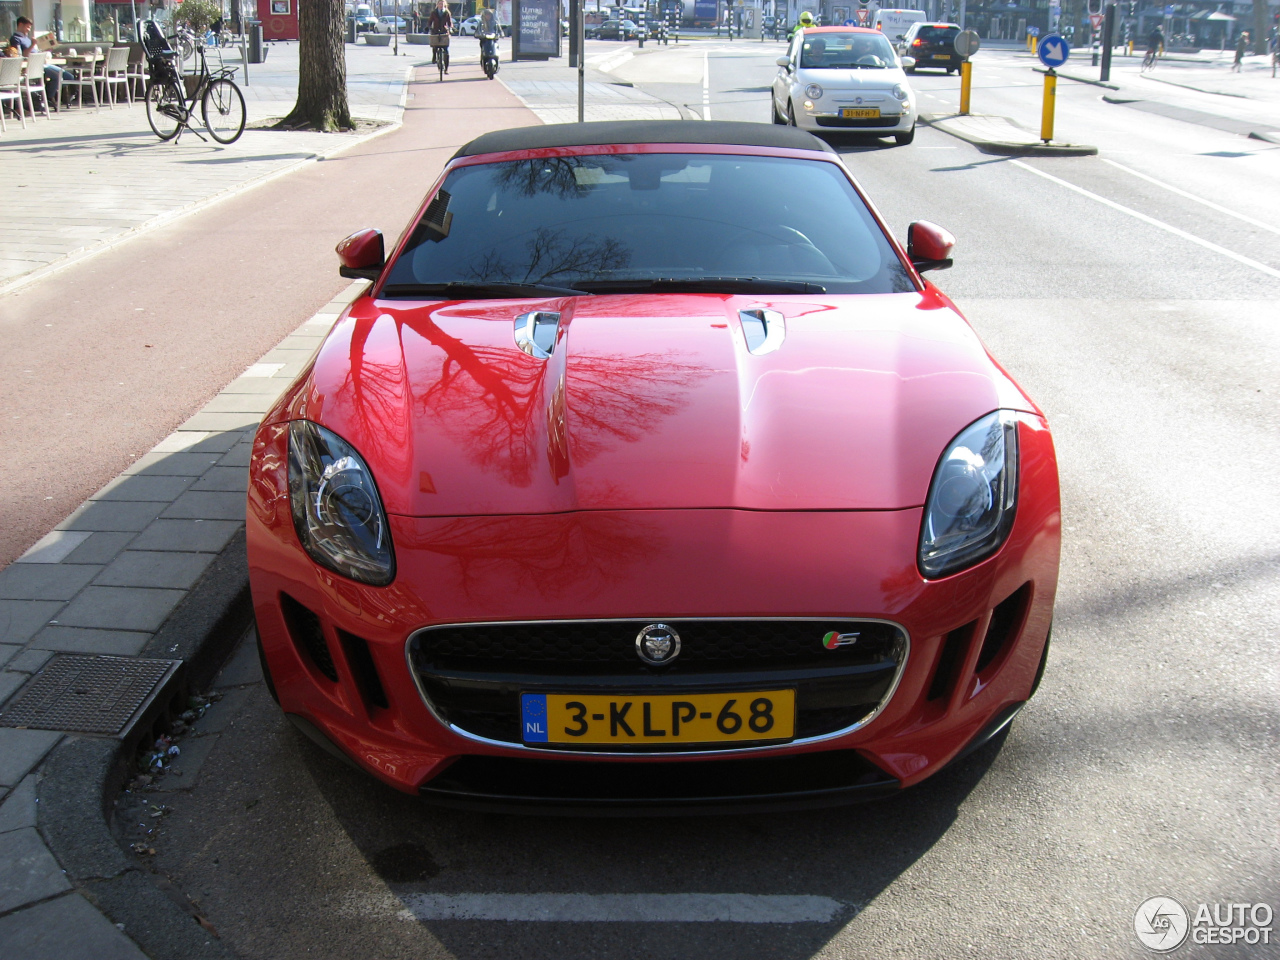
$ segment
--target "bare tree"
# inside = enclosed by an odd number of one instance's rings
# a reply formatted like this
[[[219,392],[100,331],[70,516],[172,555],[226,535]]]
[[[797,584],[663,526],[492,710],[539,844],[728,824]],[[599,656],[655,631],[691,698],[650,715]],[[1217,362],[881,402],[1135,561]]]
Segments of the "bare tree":
[[[325,132],[352,129],[354,125],[351,119],[346,86],[344,19],[344,0],[299,0],[299,78],[297,103],[290,113],[278,126],[291,129],[312,129]]]

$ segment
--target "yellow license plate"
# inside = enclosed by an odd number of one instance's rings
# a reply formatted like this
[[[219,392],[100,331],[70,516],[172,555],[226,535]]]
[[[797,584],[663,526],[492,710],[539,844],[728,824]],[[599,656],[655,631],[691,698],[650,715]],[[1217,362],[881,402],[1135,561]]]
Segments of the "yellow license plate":
[[[645,694],[600,695],[521,694],[522,736],[524,743],[599,744],[715,743],[788,740],[794,736],[795,690],[779,690],[704,694],[649,695]]]
[[[842,118],[847,119],[878,119],[880,116],[880,108],[842,108]]]
[[[933,59],[937,59],[946,60],[951,59],[951,55],[939,54],[935,54]]]

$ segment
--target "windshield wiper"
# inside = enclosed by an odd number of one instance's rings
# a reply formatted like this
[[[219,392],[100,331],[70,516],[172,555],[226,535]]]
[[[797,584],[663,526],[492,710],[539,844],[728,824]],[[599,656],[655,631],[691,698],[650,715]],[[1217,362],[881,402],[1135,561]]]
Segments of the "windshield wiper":
[[[412,297],[454,299],[481,299],[515,297],[558,296],[581,296],[588,292],[574,287],[532,283],[484,282],[470,282],[454,281],[445,283],[423,284],[397,283],[389,284],[381,291],[385,297]]]
[[[821,294],[826,292],[826,287],[815,283],[755,277],[699,277],[695,278],[662,278],[619,280],[584,281],[580,284],[583,290],[597,294],[644,292],[684,293],[710,292],[721,293],[786,293]]]

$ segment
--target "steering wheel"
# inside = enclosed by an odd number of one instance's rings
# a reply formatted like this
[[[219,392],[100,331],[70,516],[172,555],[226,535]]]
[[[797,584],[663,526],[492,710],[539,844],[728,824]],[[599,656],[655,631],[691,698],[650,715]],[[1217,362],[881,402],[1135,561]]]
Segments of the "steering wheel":
[[[856,59],[855,64],[860,65],[878,67],[884,66],[884,62],[877,55],[866,55]]]
[[[807,236],[797,229],[783,225],[778,225],[777,230],[793,239],[789,240],[789,245],[796,246],[808,251],[814,259],[814,274],[838,275],[839,271],[829,259]]]

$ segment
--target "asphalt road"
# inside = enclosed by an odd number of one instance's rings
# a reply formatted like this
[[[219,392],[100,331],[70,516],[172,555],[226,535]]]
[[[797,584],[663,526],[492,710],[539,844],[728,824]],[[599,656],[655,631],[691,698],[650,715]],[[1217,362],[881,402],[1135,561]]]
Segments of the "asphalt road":
[[[1149,896],[1172,895],[1185,904],[1280,902],[1277,770],[1280,609],[1280,334],[1280,165],[1274,145],[1098,99],[1098,87],[1059,85],[1060,130],[1102,148],[1098,159],[994,159],[924,127],[911,147],[848,143],[841,152],[897,232],[918,217],[940,222],[959,236],[955,269],[931,276],[961,306],[989,347],[1048,412],[1058,445],[1064,491],[1064,556],[1052,655],[1042,689],[1003,742],[891,801],[819,813],[668,821],[581,821],[439,812],[334,762],[291,731],[243,662],[222,684],[235,690],[209,717],[223,730],[193,788],[166,796],[173,809],[155,835],[155,867],[171,877],[242,957],[858,957],[1148,957],[1133,935],[1134,909]],[[706,44],[703,50],[646,55],[626,78],[654,94],[722,119],[765,119],[775,44]],[[614,894],[811,898],[781,901],[778,923],[696,922],[652,899],[634,898],[649,915],[626,921],[436,920],[435,894],[471,894],[495,916],[519,893]],[[993,56],[976,90],[984,111],[1035,120],[1039,79],[1025,63]],[[1184,946],[1180,957],[1280,957],[1278,946]],[[943,105],[955,101],[955,78],[917,76],[917,91]]]

